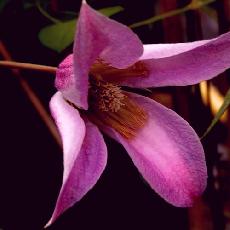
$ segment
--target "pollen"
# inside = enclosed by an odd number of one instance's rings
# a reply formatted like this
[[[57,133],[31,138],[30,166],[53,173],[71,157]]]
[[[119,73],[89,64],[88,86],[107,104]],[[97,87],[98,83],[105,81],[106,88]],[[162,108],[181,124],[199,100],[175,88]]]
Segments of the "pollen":
[[[92,121],[99,125],[106,125],[114,129],[124,137],[128,139],[134,138],[139,130],[144,126],[147,120],[147,115],[143,108],[142,108],[129,98],[128,94],[124,91],[118,86],[98,79],[101,79],[93,77],[90,79],[89,102],[90,107],[88,116],[91,117]]]
[[[122,93],[121,88],[116,85],[100,80],[91,79],[90,83],[90,98],[91,106],[94,107],[96,106],[100,111],[105,112],[116,112],[120,110],[123,105],[124,107],[124,100],[126,96]]]

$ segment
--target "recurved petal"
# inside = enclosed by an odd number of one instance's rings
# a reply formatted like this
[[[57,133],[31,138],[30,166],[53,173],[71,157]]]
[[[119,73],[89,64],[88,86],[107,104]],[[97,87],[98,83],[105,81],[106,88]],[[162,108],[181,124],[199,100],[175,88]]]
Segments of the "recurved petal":
[[[146,180],[154,190],[168,202],[176,206],[184,207],[192,205],[194,201],[204,190],[206,186],[207,173],[203,149],[198,137],[193,129],[189,125],[189,124],[173,111],[150,99],[133,94],[129,94],[132,99],[148,113],[148,120],[145,126],[137,134],[137,136],[132,139],[125,139],[113,130],[104,127],[104,131],[114,138],[123,145],[131,157],[133,162]]]
[[[143,54],[140,59],[142,60],[149,59],[155,59],[173,56],[181,53],[189,51],[195,48],[205,44],[213,40],[201,40],[199,41],[190,42],[186,43],[174,43],[164,44],[166,43],[160,44],[146,44],[142,47],[144,47],[144,51]]]
[[[98,58],[111,65],[118,68],[124,68],[136,62],[143,52],[143,45],[137,36],[127,27],[98,13],[98,12],[94,10],[83,1],[78,22],[74,45],[74,75],[76,79],[75,84],[76,90],[80,92],[81,96],[79,100],[83,108],[87,108],[88,75],[90,67],[95,61]]]
[[[132,87],[148,87],[171,86],[179,86],[195,84],[205,80],[211,79],[224,71],[230,67],[230,32],[229,32],[211,40],[199,41],[192,43],[171,44],[163,45],[164,44],[157,45],[145,46],[145,50],[143,56],[141,57],[141,61],[146,68],[148,73],[146,76],[142,76],[129,78],[120,81],[120,84]]]
[[[52,217],[46,226],[52,224],[61,214],[84,196],[96,183],[105,167],[107,159],[107,150],[102,136],[97,127],[86,119],[85,122],[81,119],[79,113],[65,102],[61,97],[60,93],[57,93],[52,99],[50,105],[52,113],[61,132],[64,146],[64,173],[62,186],[60,191]]]

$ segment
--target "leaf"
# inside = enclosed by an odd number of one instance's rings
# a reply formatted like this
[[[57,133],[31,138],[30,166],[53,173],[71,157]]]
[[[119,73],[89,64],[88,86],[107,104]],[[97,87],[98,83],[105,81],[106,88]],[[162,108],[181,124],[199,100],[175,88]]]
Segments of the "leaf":
[[[49,48],[58,52],[60,52],[64,50],[66,48],[73,42],[74,38],[75,31],[76,27],[76,20],[74,19],[75,20],[70,20],[66,22],[61,22],[51,25],[44,27],[39,33],[39,38],[42,44]]]
[[[219,120],[229,106],[230,104],[230,89],[229,89],[224,99],[224,101],[217,113],[212,121],[210,125],[205,132],[201,138],[202,139],[208,134]]]
[[[98,10],[98,11],[108,17],[109,17],[115,14],[124,10],[124,8],[120,6],[116,6],[112,7],[108,7]]]
[[[70,45],[73,41],[76,28],[76,19],[74,19],[64,22],[60,22],[44,27],[39,33],[39,39],[43,45],[49,48],[58,52],[62,51]],[[123,10],[124,9],[120,6],[115,6],[113,7],[109,7],[98,10],[103,14],[107,16],[111,16]]]
[[[9,1],[10,0],[0,0],[0,13],[6,5]]]

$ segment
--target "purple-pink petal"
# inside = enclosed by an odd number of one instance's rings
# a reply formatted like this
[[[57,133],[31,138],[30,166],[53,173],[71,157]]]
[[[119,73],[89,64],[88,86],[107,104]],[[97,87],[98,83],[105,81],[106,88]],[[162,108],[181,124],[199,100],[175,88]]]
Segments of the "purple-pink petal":
[[[196,198],[203,192],[206,186],[207,173],[203,149],[198,137],[194,130],[189,125],[189,124],[173,111],[150,99],[145,97],[130,93],[130,99],[131,98],[148,113],[148,120],[145,126],[138,132],[136,137],[130,140],[124,138],[110,128],[103,128],[107,133],[121,143],[125,148],[131,157],[133,162],[146,180],[155,191],[167,201],[173,205],[182,207],[191,206]]]
[[[86,119],[84,121],[80,116],[77,110],[68,104],[66,102],[62,97],[61,93],[57,92],[53,97],[50,104],[51,111],[62,136],[64,152],[64,172],[62,185],[56,204],[55,209],[50,220],[46,226],[52,224],[62,213],[73,205],[83,197],[96,183],[105,167],[107,159],[107,150],[102,136],[97,127]]]
[[[62,139],[64,156],[63,155],[64,166],[65,164],[64,170],[63,181],[65,181],[69,175],[70,171],[71,171],[75,160],[81,148],[85,135],[85,125],[83,120],[80,116],[79,112],[65,101],[61,92],[57,92],[51,99],[50,103],[50,107],[51,113],[59,130]]]
[[[197,41],[185,43],[171,43],[165,44],[167,43],[159,44],[146,44],[142,47],[144,47],[144,51],[142,57],[141,55],[140,60],[153,59],[163,58],[172,56],[186,52],[191,50],[195,48],[210,42],[210,40],[199,40],[201,41]]]
[[[87,110],[88,77],[89,69],[98,57],[99,58],[113,66],[119,68],[124,68],[136,62],[143,52],[143,45],[137,36],[127,27],[98,13],[98,12],[94,10],[83,1],[81,8],[77,26],[77,30],[74,45],[74,75],[76,79],[75,84],[76,91],[79,92],[80,98],[76,104],[81,107]]]
[[[195,84],[205,80],[211,79],[229,68],[230,64],[230,32],[229,32],[211,40],[201,41],[193,43],[188,43],[172,45],[160,45],[145,47],[145,52],[141,58],[141,60],[146,66],[149,72],[149,74],[145,76],[134,77],[125,79],[120,81],[120,84],[132,87],[148,87],[171,86],[181,86]]]
[[[76,79],[73,72],[73,54],[69,54],[59,65],[56,74],[55,83],[55,87],[62,93],[63,97],[68,100],[75,104],[77,106],[82,108],[83,106],[81,99],[81,91],[77,91],[75,85],[76,87]]]

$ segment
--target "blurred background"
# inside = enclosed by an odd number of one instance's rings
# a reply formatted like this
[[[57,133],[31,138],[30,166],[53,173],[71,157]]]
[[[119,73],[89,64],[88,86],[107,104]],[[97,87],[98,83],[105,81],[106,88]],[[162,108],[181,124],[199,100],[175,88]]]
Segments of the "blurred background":
[[[48,103],[51,97],[55,92],[53,74],[44,73],[26,70],[12,70],[4,68],[0,68],[0,209],[0,230],[7,230],[16,229],[31,230],[42,229],[51,216],[62,180],[62,152],[56,130],[49,113]],[[102,176],[94,188],[79,202],[58,219],[48,230],[62,229],[70,230],[105,229],[142,229],[146,230],[155,229],[163,230],[167,229],[188,230],[230,230],[230,141],[229,134],[230,122],[228,109],[213,128],[202,140],[205,150],[209,175],[208,186],[202,198],[198,200],[194,207],[187,209],[173,207],[158,196],[143,180],[129,158],[123,147],[106,137],[109,155],[108,164]],[[72,50],[72,44],[76,20],[81,2],[77,0],[42,0],[38,1],[26,0],[0,0],[0,60],[12,60],[53,66],[57,66]],[[140,1],[124,0],[87,0],[89,4],[106,15],[133,28],[144,43],[169,43],[193,41],[212,38],[229,30],[230,24],[230,0],[201,0],[197,1],[183,0],[144,0]],[[228,71],[220,77],[208,82],[203,82],[199,85],[184,87],[169,87],[158,89],[153,89],[149,96],[174,110],[189,122],[199,135],[202,136],[220,107],[229,88],[230,83]]]

